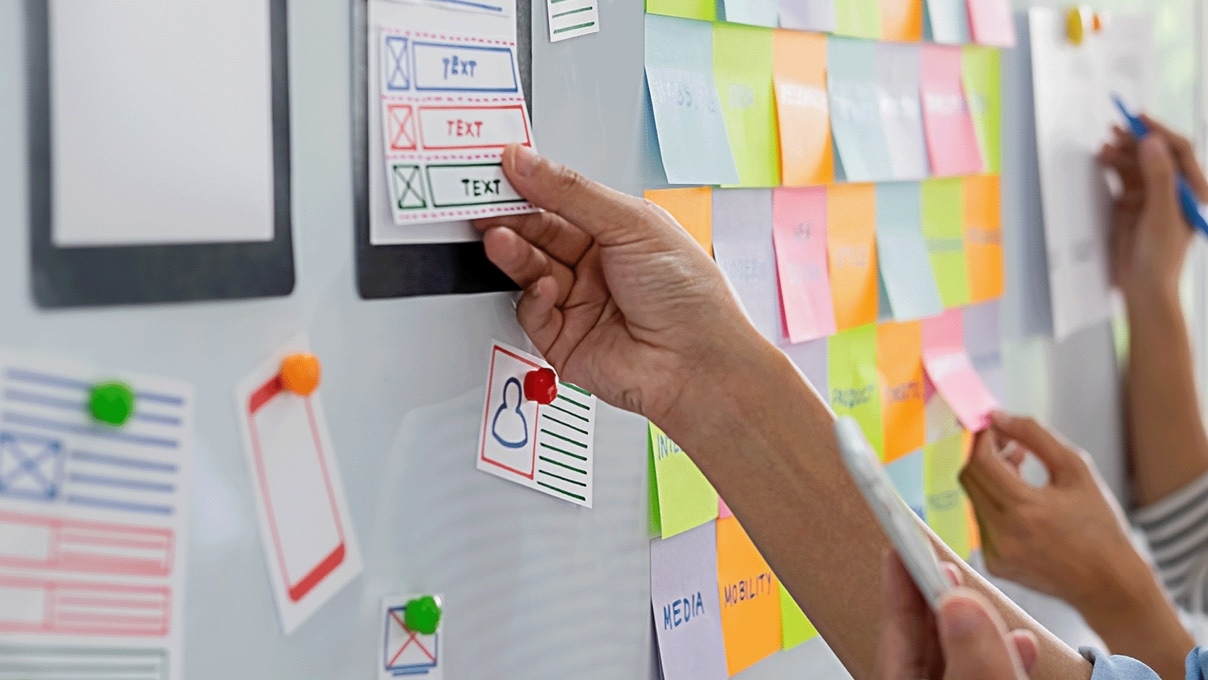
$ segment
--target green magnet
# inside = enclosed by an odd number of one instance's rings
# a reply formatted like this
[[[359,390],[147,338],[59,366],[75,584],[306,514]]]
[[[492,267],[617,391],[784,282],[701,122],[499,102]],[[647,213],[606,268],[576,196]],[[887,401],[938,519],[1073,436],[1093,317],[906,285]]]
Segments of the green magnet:
[[[408,630],[425,635],[430,635],[435,633],[439,625],[442,613],[441,605],[433,596],[426,595],[412,599],[407,602],[404,615],[404,622]]]
[[[123,426],[133,414],[135,403],[135,394],[129,385],[121,382],[106,382],[94,385],[91,389],[88,404],[89,411],[93,419],[99,422],[114,426]]]

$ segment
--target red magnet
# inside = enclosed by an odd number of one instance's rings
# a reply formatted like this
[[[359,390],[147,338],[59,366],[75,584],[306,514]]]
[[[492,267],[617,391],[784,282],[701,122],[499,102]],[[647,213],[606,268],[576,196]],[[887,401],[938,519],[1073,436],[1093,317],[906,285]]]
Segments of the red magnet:
[[[552,403],[557,395],[557,376],[552,369],[543,367],[529,372],[524,377],[524,394],[526,399],[545,405]]]

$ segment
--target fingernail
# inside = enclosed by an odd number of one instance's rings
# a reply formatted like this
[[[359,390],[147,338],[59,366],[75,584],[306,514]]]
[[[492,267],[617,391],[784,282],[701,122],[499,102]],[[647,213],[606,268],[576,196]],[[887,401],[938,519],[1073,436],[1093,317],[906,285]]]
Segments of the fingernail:
[[[963,599],[957,598],[948,601],[943,605],[940,620],[941,631],[945,638],[964,637],[970,635],[984,624],[986,616],[973,603]]]
[[[519,146],[515,152],[513,167],[517,174],[523,177],[530,177],[535,173],[539,159],[538,155],[530,146]]]

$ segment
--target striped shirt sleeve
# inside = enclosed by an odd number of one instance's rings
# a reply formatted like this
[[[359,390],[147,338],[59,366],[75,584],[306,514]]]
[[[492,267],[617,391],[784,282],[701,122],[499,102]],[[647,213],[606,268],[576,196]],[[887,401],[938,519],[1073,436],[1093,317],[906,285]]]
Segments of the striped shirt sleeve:
[[[1178,491],[1164,499],[1134,512],[1133,521],[1144,534],[1152,553],[1156,569],[1172,598],[1183,609],[1190,612],[1208,612],[1206,597],[1208,590],[1208,472]]]

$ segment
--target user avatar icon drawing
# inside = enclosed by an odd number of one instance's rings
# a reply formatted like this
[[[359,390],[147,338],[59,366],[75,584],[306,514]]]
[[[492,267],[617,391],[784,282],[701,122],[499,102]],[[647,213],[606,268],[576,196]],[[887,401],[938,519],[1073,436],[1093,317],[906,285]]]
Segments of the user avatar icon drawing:
[[[491,431],[492,435],[497,442],[503,446],[512,449],[524,448],[528,443],[528,426],[526,417],[522,411],[523,402],[523,391],[519,379],[510,376],[504,384],[502,392],[503,400],[493,417]],[[515,394],[514,401],[509,400],[509,392],[514,390]]]

